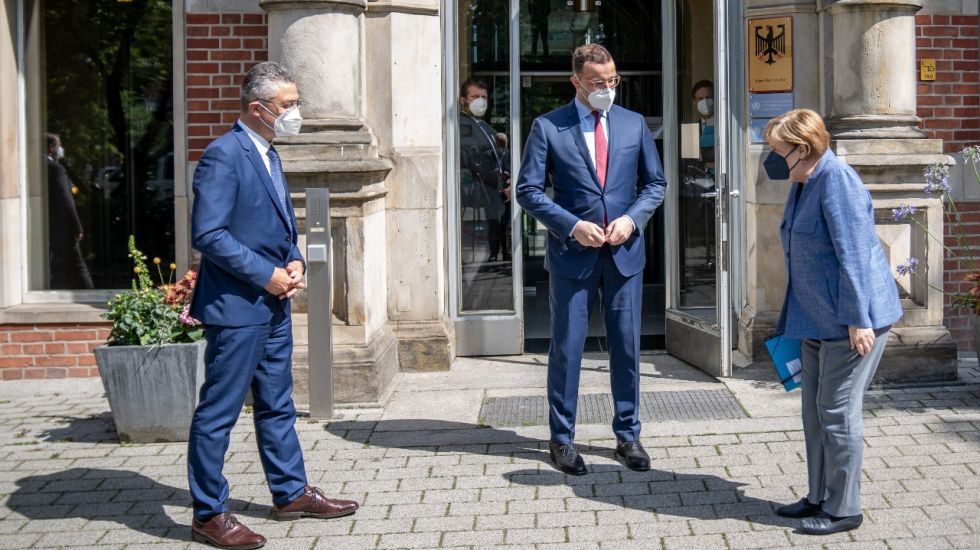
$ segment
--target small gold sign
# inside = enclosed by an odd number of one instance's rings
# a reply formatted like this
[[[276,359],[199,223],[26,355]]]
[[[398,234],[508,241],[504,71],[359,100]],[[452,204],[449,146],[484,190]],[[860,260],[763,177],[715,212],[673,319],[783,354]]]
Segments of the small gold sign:
[[[749,53],[749,92],[787,92],[793,90],[793,57],[792,18],[788,16],[748,20],[747,34],[748,38],[747,52]]]
[[[935,81],[937,76],[936,63],[936,59],[920,59],[920,80],[925,81]]]

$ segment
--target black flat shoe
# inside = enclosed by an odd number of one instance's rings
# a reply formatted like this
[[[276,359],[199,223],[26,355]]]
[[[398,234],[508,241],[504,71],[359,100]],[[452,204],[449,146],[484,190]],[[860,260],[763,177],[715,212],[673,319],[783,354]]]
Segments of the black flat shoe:
[[[863,523],[863,515],[848,516],[840,518],[836,518],[824,512],[817,516],[803,519],[799,528],[799,532],[812,535],[826,535],[856,529]]]
[[[811,503],[804,497],[798,502],[779,507],[776,511],[777,515],[788,518],[805,518],[817,516],[822,512],[822,504],[815,504]]]
[[[650,468],[650,460],[649,456],[639,441],[631,442],[627,442],[617,439],[615,454],[624,458],[625,463],[628,468],[635,471],[648,471]]]
[[[567,474],[574,475],[583,475],[588,473],[583,459],[572,444],[561,444],[554,442],[549,443],[550,456],[557,469]]]

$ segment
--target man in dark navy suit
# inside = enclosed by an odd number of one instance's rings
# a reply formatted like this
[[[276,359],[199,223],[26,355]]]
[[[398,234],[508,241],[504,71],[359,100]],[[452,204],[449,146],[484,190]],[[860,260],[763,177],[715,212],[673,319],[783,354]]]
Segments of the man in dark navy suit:
[[[631,470],[649,470],[650,460],[639,440],[639,356],[642,280],[645,258],[642,231],[663,199],[666,183],[652,136],[642,115],[614,105],[615,89],[620,80],[610,53],[598,44],[577,47],[573,54],[571,82],[577,92],[572,102],[536,119],[528,136],[516,189],[519,205],[549,229],[545,265],[549,272],[552,337],[549,353],[548,386],[551,459],[562,472],[578,475],[586,473],[584,461],[573,446],[580,368],[591,308],[599,294],[602,298],[610,357],[611,386],[615,409],[612,427],[617,439],[616,452]],[[553,197],[545,193],[545,182],[552,181]]]
[[[243,525],[228,510],[229,484],[221,472],[231,430],[239,417],[249,388],[252,392],[258,451],[273,499],[273,514],[281,520],[302,517],[331,518],[355,513],[356,502],[328,499],[320,489],[308,485],[301,448],[294,426],[296,415],[292,397],[290,300],[303,285],[305,262],[297,247],[296,221],[279,155],[272,143],[275,138],[298,134],[301,125],[300,100],[292,74],[274,62],[255,65],[242,79],[242,116],[231,130],[207,146],[194,175],[193,246],[203,254],[191,311],[204,325],[207,340],[206,359],[207,374],[191,426],[188,449],[189,486],[193,501],[193,540],[223,548],[246,549],[264,546],[266,539]]]

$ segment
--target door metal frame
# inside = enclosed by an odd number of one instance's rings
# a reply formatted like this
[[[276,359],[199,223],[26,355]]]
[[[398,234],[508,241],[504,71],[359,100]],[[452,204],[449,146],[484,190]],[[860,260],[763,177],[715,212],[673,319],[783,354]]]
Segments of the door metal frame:
[[[667,272],[666,344],[669,352],[716,376],[731,376],[734,328],[736,321],[731,311],[740,312],[743,297],[741,270],[743,259],[741,241],[742,199],[740,195],[742,176],[732,161],[740,158],[742,131],[732,132],[732,128],[739,129],[740,101],[732,101],[742,97],[739,86],[743,79],[739,75],[741,64],[732,69],[729,61],[737,58],[731,53],[740,51],[740,45],[731,38],[739,38],[740,17],[743,0],[714,0],[713,15],[715,68],[714,81],[715,112],[724,114],[715,118],[716,151],[716,215],[715,233],[716,243],[716,299],[713,318],[695,313],[710,313],[710,308],[679,308],[680,274],[678,240],[679,226],[668,222],[666,250],[669,261]],[[665,137],[664,146],[665,170],[669,182],[675,182],[668,190],[665,205],[667,220],[677,220],[679,212],[679,191],[676,182],[680,182],[678,100],[676,83],[665,76],[663,83]],[[662,3],[664,75],[677,74],[677,17],[675,0]],[[733,235],[737,244],[732,246]],[[737,291],[732,291],[733,282]]]
[[[466,313],[460,311],[461,277],[460,229],[461,225],[459,187],[458,119],[460,115],[458,107],[458,13],[456,0],[443,0],[442,6],[444,87],[444,180],[446,184],[447,230],[449,272],[449,308],[456,335],[456,355],[463,356],[499,355],[522,354],[524,345],[523,316],[523,268],[521,239],[514,237],[519,235],[520,209],[515,201],[511,200],[511,242],[513,311],[493,311]],[[516,145],[520,143],[519,50],[519,0],[510,0],[509,40],[510,102],[510,137],[512,182],[516,175],[520,160]]]

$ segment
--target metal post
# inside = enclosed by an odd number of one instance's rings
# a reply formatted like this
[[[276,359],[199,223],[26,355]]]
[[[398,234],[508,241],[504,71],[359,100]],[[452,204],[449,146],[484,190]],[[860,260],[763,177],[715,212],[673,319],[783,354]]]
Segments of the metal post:
[[[329,204],[329,188],[306,188],[307,253],[306,251],[309,348],[309,400],[311,417],[325,419],[334,417],[332,366],[332,304],[331,247]]]

